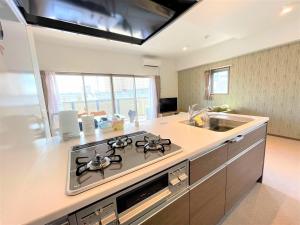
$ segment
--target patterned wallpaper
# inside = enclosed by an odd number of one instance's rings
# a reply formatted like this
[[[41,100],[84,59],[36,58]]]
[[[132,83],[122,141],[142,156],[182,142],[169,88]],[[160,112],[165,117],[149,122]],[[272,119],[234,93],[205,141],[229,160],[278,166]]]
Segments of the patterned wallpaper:
[[[293,138],[300,139],[300,41],[289,44],[245,55],[226,60],[197,67],[181,71],[179,73],[178,79],[179,95],[178,99],[179,103],[179,110],[183,111],[187,111],[189,105],[197,103],[204,107],[214,105],[228,104],[233,109],[242,114],[265,116],[271,117],[268,129],[269,133]],[[215,95],[212,101],[204,100],[204,94],[205,81],[204,78],[204,71],[212,68],[221,67],[219,66],[231,65],[229,91],[229,95]]]

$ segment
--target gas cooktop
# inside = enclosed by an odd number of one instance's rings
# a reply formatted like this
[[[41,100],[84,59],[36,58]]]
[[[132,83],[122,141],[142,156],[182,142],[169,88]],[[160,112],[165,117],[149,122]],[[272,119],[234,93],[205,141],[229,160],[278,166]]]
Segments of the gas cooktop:
[[[69,167],[67,189],[67,195],[75,195],[89,189],[144,167],[180,152],[182,148],[177,145],[172,143],[170,139],[163,139],[159,136],[143,131],[133,133],[105,140],[82,145],[74,146],[70,152],[69,160]]]

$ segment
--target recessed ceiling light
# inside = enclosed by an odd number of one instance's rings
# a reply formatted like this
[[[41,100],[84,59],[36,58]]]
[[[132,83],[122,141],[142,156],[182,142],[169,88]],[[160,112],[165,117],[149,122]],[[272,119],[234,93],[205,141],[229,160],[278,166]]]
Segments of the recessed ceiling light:
[[[182,48],[183,51],[186,51],[187,49],[186,45],[185,47]]]
[[[281,11],[280,14],[280,15],[284,15],[292,11],[293,9],[293,7],[291,6],[284,6]]]

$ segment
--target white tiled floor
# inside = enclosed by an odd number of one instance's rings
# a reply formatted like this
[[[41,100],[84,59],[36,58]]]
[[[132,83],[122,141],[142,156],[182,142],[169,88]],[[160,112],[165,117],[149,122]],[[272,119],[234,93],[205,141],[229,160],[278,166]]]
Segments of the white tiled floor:
[[[257,184],[253,189],[240,203],[223,222],[222,225],[300,225],[300,141],[293,140],[271,136],[268,136],[267,141],[265,167],[263,184]]]

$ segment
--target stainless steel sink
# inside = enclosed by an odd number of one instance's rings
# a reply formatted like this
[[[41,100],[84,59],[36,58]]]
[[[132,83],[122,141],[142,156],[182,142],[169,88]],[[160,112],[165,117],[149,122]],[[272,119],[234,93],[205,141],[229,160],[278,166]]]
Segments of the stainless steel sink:
[[[198,126],[195,122],[191,122],[188,120],[182,121],[182,123],[192,126],[193,126],[210,130],[218,132],[225,132],[229,130],[233,129],[249,122],[253,120],[251,118],[247,118],[235,116],[225,116],[221,115],[223,116],[209,116],[209,121],[203,126]]]
[[[232,129],[242,125],[246,123],[248,122],[245,122],[239,121],[224,119],[211,117],[210,119],[209,117],[209,124],[208,129],[211,130],[219,132],[224,132]]]

